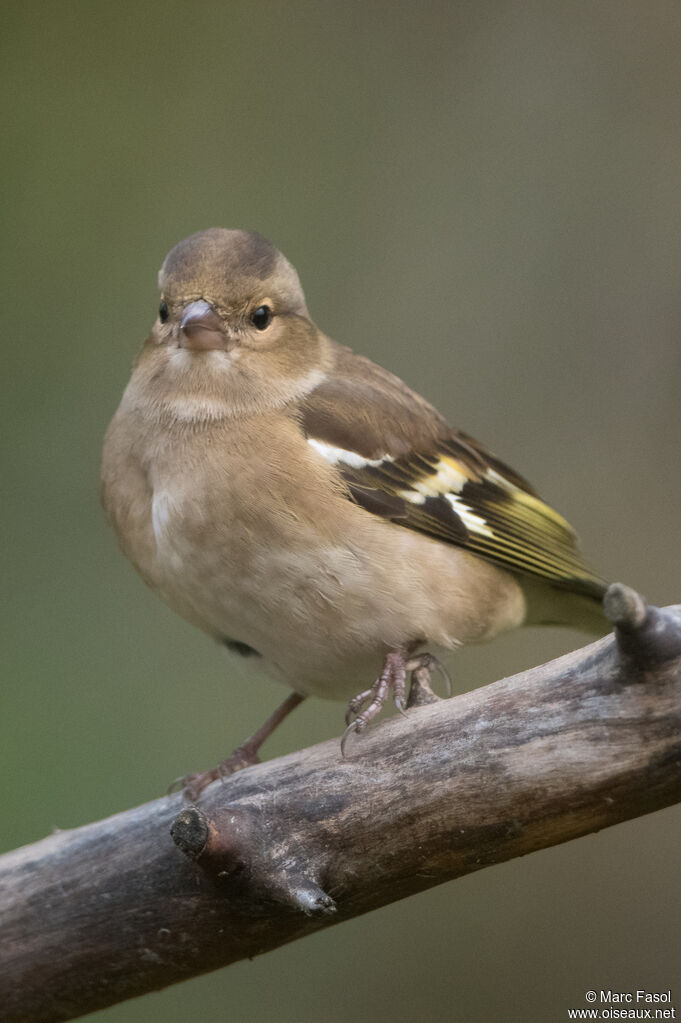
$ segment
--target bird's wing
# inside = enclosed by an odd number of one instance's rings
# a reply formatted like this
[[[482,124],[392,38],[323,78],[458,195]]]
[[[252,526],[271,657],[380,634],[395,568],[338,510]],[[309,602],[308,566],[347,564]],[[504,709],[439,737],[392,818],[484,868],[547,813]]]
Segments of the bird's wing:
[[[341,346],[335,346],[336,362],[333,373],[305,397],[300,408],[300,422],[309,444],[341,474],[349,497],[366,510],[434,538],[456,544],[505,567],[540,578],[563,588],[600,598],[605,584],[584,565],[571,525],[540,499],[528,483],[473,439],[450,428],[436,410],[392,374]]]

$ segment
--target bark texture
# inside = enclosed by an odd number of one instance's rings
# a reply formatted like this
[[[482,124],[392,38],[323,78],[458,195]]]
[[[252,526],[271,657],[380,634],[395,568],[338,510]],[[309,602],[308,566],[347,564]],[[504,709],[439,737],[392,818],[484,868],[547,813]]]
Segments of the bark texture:
[[[193,807],[176,794],[72,831],[62,832],[0,858],[0,1001],[3,1019],[17,1023],[66,1020],[268,950],[309,933],[464,874],[664,807],[681,800],[681,608],[649,609],[632,591],[618,585],[609,590],[605,608],[616,626],[614,635],[545,665],[442,702],[418,684],[408,716],[396,716],[348,744],[348,757],[340,758],[338,742],[329,742],[246,770],[210,786]]]

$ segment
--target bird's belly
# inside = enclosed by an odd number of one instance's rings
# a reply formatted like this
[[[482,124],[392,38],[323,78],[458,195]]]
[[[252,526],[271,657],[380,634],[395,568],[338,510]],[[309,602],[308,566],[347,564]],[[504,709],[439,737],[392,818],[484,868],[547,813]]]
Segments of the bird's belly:
[[[379,520],[343,500],[341,510],[360,516],[361,531],[346,523],[338,534],[286,528],[286,522],[257,522],[257,529],[247,514],[221,514],[219,521],[203,522],[197,512],[196,495],[181,497],[160,489],[154,492],[151,510],[155,547],[154,564],[146,575],[154,589],[177,612],[219,640],[238,641],[260,654],[259,664],[272,677],[305,694],[342,699],[368,686],[377,675],[386,652],[409,642],[427,643],[431,651],[482,639],[491,619],[488,608],[475,607],[475,596],[467,585],[464,600],[457,590],[457,570],[470,554],[432,541],[412,531]],[[503,572],[482,562],[481,573],[493,572],[500,592],[514,582]],[[496,621],[494,631],[520,623],[520,607],[506,625]]]
[[[268,532],[265,546],[240,520],[210,531],[211,541],[186,525],[193,518],[184,514],[180,504],[164,492],[153,495],[152,522],[156,546],[152,569],[144,572],[154,589],[173,610],[220,641],[230,641],[233,653],[238,643],[261,655],[256,662],[272,677],[302,692],[333,698],[343,698],[370,684],[378,671],[386,649],[376,619],[387,595],[374,578],[370,563],[351,547],[318,542],[308,533],[308,545],[277,543]]]

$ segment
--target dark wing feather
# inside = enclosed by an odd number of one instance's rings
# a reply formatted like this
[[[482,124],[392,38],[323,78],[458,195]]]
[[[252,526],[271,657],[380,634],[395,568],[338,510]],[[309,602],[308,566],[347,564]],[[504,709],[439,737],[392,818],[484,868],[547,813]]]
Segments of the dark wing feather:
[[[336,363],[333,374],[305,397],[301,407],[301,425],[308,439],[323,458],[335,465],[347,486],[349,498],[373,513],[442,541],[462,546],[502,566],[541,578],[557,586],[600,598],[605,584],[584,565],[573,530],[562,517],[542,501],[527,482],[473,439],[451,429],[437,411],[396,377],[348,349],[335,345]]]

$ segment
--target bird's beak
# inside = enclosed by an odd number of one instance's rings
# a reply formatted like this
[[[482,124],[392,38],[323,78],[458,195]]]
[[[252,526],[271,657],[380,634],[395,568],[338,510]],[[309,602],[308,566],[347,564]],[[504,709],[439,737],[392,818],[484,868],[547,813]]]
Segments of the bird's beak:
[[[191,351],[227,350],[227,339],[222,321],[210,304],[204,300],[198,300],[190,303],[184,308],[181,323],[180,346]]]

